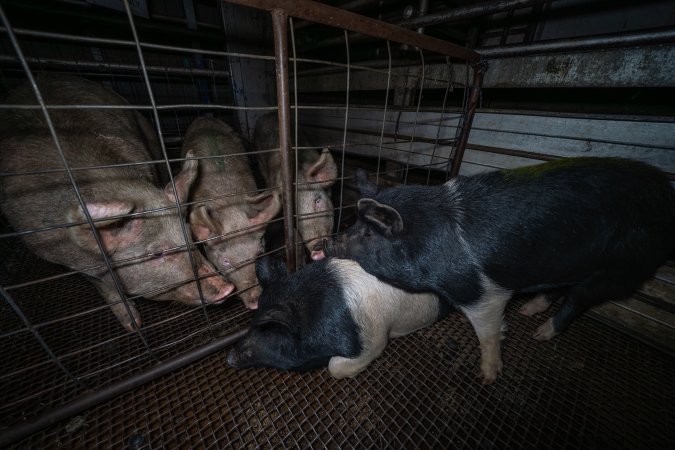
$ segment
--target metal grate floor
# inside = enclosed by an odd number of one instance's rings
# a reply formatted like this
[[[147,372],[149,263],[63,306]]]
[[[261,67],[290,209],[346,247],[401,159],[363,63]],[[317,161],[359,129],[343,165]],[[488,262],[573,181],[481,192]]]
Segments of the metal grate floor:
[[[0,429],[34,417],[84,393],[123,379],[134,373],[154,366],[158,359],[165,360],[210,341],[215,335],[228,334],[245,326],[250,320],[251,314],[237,297],[233,297],[224,304],[206,308],[214,332],[210,331],[202,308],[189,307],[169,302],[136,301],[143,318],[143,335],[154,357],[135,333],[127,333],[121,326],[92,284],[83,277],[76,274],[34,283],[30,282],[64,273],[63,268],[38,259],[17,241],[11,243],[0,239],[0,251],[5,257],[0,273],[0,285],[12,287],[8,291],[27,319],[63,365],[78,379],[80,383],[65,375],[53,362],[28,329],[4,300],[0,301],[0,346],[3,356],[0,377]]]
[[[669,448],[675,440],[675,358],[643,344],[589,318],[581,317],[565,334],[543,344],[530,337],[544,317],[527,318],[517,315],[517,300],[506,311],[510,329],[503,344],[505,368],[503,376],[493,386],[483,386],[477,382],[479,355],[477,341],[468,323],[456,315],[422,331],[392,341],[381,358],[353,380],[334,380],[323,370],[300,374],[267,369],[235,370],[225,364],[226,351],[207,358],[37,434],[17,444],[21,448],[63,447],[68,448],[287,448],[529,448]]]

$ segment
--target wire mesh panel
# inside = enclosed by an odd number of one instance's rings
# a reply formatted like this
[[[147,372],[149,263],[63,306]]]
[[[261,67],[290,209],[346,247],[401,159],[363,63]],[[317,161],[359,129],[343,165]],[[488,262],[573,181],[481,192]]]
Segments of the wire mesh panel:
[[[39,146],[44,157],[23,166],[8,152],[3,153],[3,205],[11,203],[10,180],[26,180],[18,192],[33,189],[39,197],[64,184],[43,184],[62,174],[70,176],[74,193],[63,191],[68,205],[107,199],[81,184],[92,173],[98,173],[109,191],[127,192],[116,168],[128,168],[141,176],[149,169],[162,183],[145,187],[161,194],[163,186],[172,197],[181,167],[181,142],[190,123],[201,114],[230,121],[233,101],[223,52],[204,49],[198,54],[188,47],[167,46],[144,42],[142,49],[132,15],[105,11],[115,20],[123,19],[127,25],[121,29],[102,27],[100,34],[74,34],[71,22],[63,24],[62,30],[42,31],[20,7],[3,5],[2,88],[7,99],[20,89],[35,89],[33,97],[19,105],[3,103],[4,119],[22,117],[47,125],[35,129],[36,136],[51,132],[50,140],[21,141],[25,144]],[[176,274],[162,289],[187,285],[199,278],[201,286],[213,277],[220,277],[213,267],[200,265],[204,258],[196,251],[187,221],[174,228],[178,247],[164,249],[161,255],[150,249],[153,240],[138,243],[137,255],[125,260],[107,254],[99,264],[90,265],[73,260],[67,267],[51,263],[48,249],[38,258],[35,254],[54,230],[73,230],[78,223],[63,211],[43,212],[44,206],[25,204],[26,215],[43,217],[45,221],[34,227],[16,226],[20,222],[4,208],[0,243],[3,259],[0,275],[3,295],[0,338],[4,350],[0,415],[4,426],[9,426],[74,398],[78,395],[122,379],[243,326],[250,315],[233,294],[221,307],[148,302],[139,298],[156,292],[139,292],[123,280],[113,283],[122,294],[124,304],[136,301],[142,327],[132,332],[125,331],[110,311],[119,304],[107,304],[87,277],[105,265],[115,268],[143,263],[186,248],[186,240],[193,249],[189,254],[191,271]],[[121,116],[134,114],[148,140],[146,151],[152,151],[141,161],[129,163],[101,163],[97,152],[115,151],[115,146],[96,146],[96,139],[118,139],[125,146],[126,135],[114,135],[103,119],[99,128],[79,130],[68,122],[83,110],[91,111],[91,116],[109,114],[111,126]],[[131,222],[146,215],[165,214],[178,218],[177,207],[185,218],[188,206],[152,205],[137,205],[132,214],[119,220]],[[50,83],[79,84],[84,91],[69,99],[57,91],[39,92]],[[22,135],[23,131],[9,128],[4,124],[3,146]],[[113,105],[100,100],[99,87],[120,96],[101,95],[115,100]],[[63,163],[52,164],[58,153]],[[88,96],[100,101],[81,101]],[[123,233],[125,225],[112,233]],[[140,32],[148,34],[147,23]],[[72,231],[62,231],[66,239]]]
[[[204,292],[211,278],[231,275],[214,263],[204,271],[202,250],[213,240],[251,231],[245,227],[195,242],[189,220],[179,221],[178,240],[167,248],[149,250],[151,242],[142,242],[132,257],[122,259],[106,250],[107,228],[102,228],[91,200],[106,201],[105,195],[87,190],[82,181],[95,172],[110,190],[125,191],[125,180],[109,179],[119,169],[153,174],[154,187],[175,200],[163,206],[144,206],[112,216],[125,223],[133,223],[153,214],[190,218],[190,211],[224,198],[265,193],[263,176],[258,175],[259,192],[228,192],[195,201],[178,193],[184,168],[189,165],[181,148],[188,129],[196,117],[217,118],[236,126],[234,112],[243,109],[261,114],[277,111],[278,103],[251,104],[232,94],[229,58],[258,60],[273,67],[272,44],[253,54],[223,52],[225,41],[200,41],[198,50],[171,34],[153,32],[153,26],[136,16],[124,1],[124,12],[105,11],[102,16],[120,26],[83,26],[80,34],[77,12],[60,27],[36,21],[31,13],[12,3],[2,10],[2,86],[6,99],[18,98],[19,105],[4,101],[2,112],[14,121],[24,113],[26,120],[43,124],[47,138],[38,142],[24,140],[30,145],[41,145],[41,154],[54,163],[8,164],[2,172],[5,205],[12,203],[11,186],[32,186],[39,200],[50,191],[40,181],[65,176],[63,196],[69,197],[52,215],[34,211],[43,220],[33,226],[22,225],[9,207],[3,207],[3,228],[0,241],[5,257],[2,269],[3,312],[0,339],[7,350],[0,414],[6,427],[17,424],[93,390],[116,383],[220,336],[231,334],[245,326],[251,315],[233,293],[221,305],[213,306]],[[308,143],[300,136],[309,126],[300,115],[318,108],[328,109],[327,100],[320,102],[303,98],[300,71],[326,67],[354,70],[371,70],[391,77],[391,53],[387,70],[361,67],[350,59],[347,41],[345,59],[304,58],[297,53],[291,18],[291,52],[277,57],[292,63],[293,152],[286,150],[283,136],[274,147],[256,150],[294,155],[285,163],[296,170],[289,172],[295,181],[267,178],[267,190],[292,189],[284,194],[287,205],[293,196],[299,207],[284,210],[286,232],[277,245],[295,248],[303,265],[312,240],[331,236],[333,226],[310,238],[303,234],[303,221],[322,215],[333,215],[336,223],[346,223],[342,213],[352,208],[344,198],[346,127],[352,113],[359,110],[359,99],[349,99],[349,86],[345,86],[337,144],[322,138]],[[69,127],[71,122],[94,120],[101,115],[112,121],[128,116],[143,130],[147,155],[130,162],[111,160],[108,153],[118,150],[77,141]],[[137,265],[139,272],[147,261],[164,258],[172,252],[187,252],[188,276],[178,274],[166,285],[138,292],[120,272],[120,268]],[[63,257],[57,258],[37,246],[42,236],[58,232],[66,242],[80,227],[93,233],[100,256],[91,265]],[[308,151],[330,160],[333,203],[324,211],[302,210],[304,191],[320,191],[304,173]],[[201,307],[143,300],[166,288],[178,288],[195,280]],[[413,160],[417,118],[408,136],[386,137],[378,120],[379,148],[402,140],[401,151],[410,167],[421,162]],[[420,83],[415,112],[419,112],[425,82],[442,83],[448,93],[452,84],[429,75],[404,76],[404,83]],[[103,120],[95,126],[77,132],[95,139],[119,139],[123,146],[126,136],[114,136]],[[69,98],[49,84],[80,85]],[[120,327],[120,311],[143,322]],[[16,138],[17,129],[3,129],[4,142]],[[71,206],[84,211],[81,222],[72,219]],[[100,301],[109,288],[118,301]],[[444,173],[449,168],[450,151],[442,156]],[[267,253],[279,250],[273,239],[268,239]],[[92,274],[113,281],[102,287]],[[389,89],[381,97],[387,115]],[[294,227],[301,230],[296,242],[293,233],[287,232]],[[255,285],[237,286],[240,294]],[[279,103],[288,108],[288,98],[282,96]],[[256,170],[255,155],[251,154],[251,166]],[[419,137],[438,144],[438,139]],[[23,88],[26,98],[16,96]],[[290,126],[282,121],[280,131]],[[309,159],[314,171],[317,162]],[[251,265],[251,258],[240,265]],[[113,232],[124,233],[123,226]]]

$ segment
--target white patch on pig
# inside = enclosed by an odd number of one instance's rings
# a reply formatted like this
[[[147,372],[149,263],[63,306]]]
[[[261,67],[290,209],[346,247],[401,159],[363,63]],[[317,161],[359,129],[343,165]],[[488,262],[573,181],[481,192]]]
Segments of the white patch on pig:
[[[430,293],[410,293],[380,281],[363,270],[359,264],[354,261],[341,259],[332,259],[329,263],[329,268],[340,281],[347,304],[352,316],[358,327],[362,350],[361,354],[355,358],[332,357],[329,363],[329,371],[334,378],[352,377],[361,371],[380,355],[386,346],[390,337],[402,336],[432,324],[438,319],[439,309],[438,297]]]
[[[481,348],[481,371],[484,384],[490,384],[496,380],[497,374],[501,373],[502,365],[500,345],[505,327],[503,321],[505,307],[514,292],[504,288],[481,272],[480,278],[482,294],[474,304],[460,308],[473,326],[479,340]]]

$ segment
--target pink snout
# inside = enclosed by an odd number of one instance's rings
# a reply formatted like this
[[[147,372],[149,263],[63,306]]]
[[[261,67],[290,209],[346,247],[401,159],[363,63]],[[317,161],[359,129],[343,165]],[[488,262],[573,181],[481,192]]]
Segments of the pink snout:
[[[258,299],[261,293],[261,289],[260,286],[254,286],[245,291],[240,293],[239,295],[243,301],[246,307],[251,310],[255,310],[258,309]]]
[[[326,255],[324,251],[326,243],[326,239],[317,239],[312,241],[310,246],[311,250],[310,255],[311,259],[315,261],[324,259]]]
[[[199,275],[207,277],[201,279],[201,286],[205,301],[208,303],[218,304],[225,300],[225,298],[235,290],[235,285],[227,281],[217,274],[208,275],[214,273],[214,269],[207,265],[201,265],[198,271]]]
[[[325,258],[325,254],[323,250],[313,250],[310,255],[311,259],[315,261],[324,259]]]

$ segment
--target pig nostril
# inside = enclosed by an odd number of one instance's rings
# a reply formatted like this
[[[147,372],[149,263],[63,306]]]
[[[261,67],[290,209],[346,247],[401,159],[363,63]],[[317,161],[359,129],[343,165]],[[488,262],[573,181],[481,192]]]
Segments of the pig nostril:
[[[325,258],[325,254],[322,249],[319,251],[316,250],[312,251],[310,256],[312,260],[316,261],[321,260]]]
[[[213,289],[214,295],[210,296],[207,301],[209,303],[219,303],[226,298],[229,294],[233,292],[236,288],[232,283],[227,282],[223,282],[216,285],[211,285]]]

